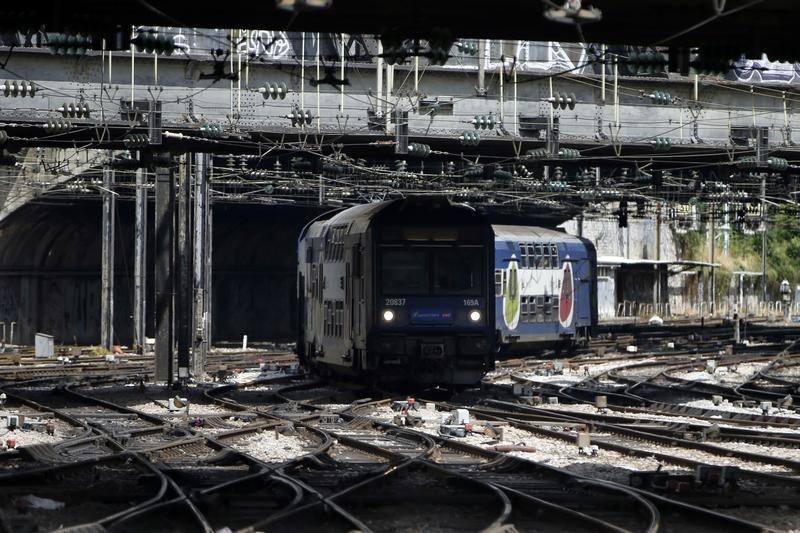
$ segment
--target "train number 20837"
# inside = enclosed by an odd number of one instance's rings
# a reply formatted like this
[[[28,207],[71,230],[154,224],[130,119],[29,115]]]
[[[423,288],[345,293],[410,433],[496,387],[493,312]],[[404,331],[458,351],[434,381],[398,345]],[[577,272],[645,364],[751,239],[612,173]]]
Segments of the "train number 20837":
[[[387,306],[405,306],[406,304],[406,298],[385,298],[385,302],[384,305]]]

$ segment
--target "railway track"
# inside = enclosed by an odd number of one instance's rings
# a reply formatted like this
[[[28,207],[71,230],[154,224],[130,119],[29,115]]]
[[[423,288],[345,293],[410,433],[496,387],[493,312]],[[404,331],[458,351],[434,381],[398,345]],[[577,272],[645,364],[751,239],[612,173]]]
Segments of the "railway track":
[[[466,403],[428,401],[421,421],[408,425],[408,414],[390,409],[401,398],[363,399],[377,392],[292,374],[244,372],[255,379],[242,383],[207,383],[176,390],[146,384],[149,366],[136,359],[110,366],[103,360],[86,360],[79,371],[56,369],[5,385],[10,409],[57,421],[56,439],[0,454],[0,504],[0,526],[13,531],[23,522],[23,507],[37,504],[28,494],[61,504],[73,519],[66,525],[115,531],[216,531],[223,528],[280,531],[484,530],[489,531],[668,531],[761,530],[767,526],[741,509],[775,505],[774,523],[791,523],[800,483],[800,419],[787,410],[736,412],[730,404],[758,405],[767,398],[795,398],[800,366],[790,349],[777,359],[778,343],[726,354],[719,339],[681,343],[653,336],[652,347],[633,353],[615,353],[642,341],[628,334],[601,341],[567,361],[565,376],[536,376],[546,362],[531,357],[505,362],[482,390],[461,395]],[[269,368],[288,368],[294,363],[290,355],[227,352],[215,359],[216,370],[250,369],[266,362]],[[441,432],[442,417],[466,407],[480,429],[464,438]],[[722,369],[738,366],[754,370],[734,380],[703,383],[682,377],[703,370],[711,359]],[[582,456],[575,443],[578,433],[588,433],[597,451]],[[55,528],[51,511],[36,511],[34,521],[41,529]],[[529,387],[544,404],[530,405],[532,397],[515,397],[513,385]],[[724,484],[685,483],[700,476],[728,476]],[[103,490],[110,471],[120,479],[120,490]],[[722,397],[721,406],[698,405],[712,396]],[[606,396],[607,408],[593,407],[599,395]],[[25,361],[15,371],[40,370]],[[60,481],[44,488],[40,480],[52,477]]]

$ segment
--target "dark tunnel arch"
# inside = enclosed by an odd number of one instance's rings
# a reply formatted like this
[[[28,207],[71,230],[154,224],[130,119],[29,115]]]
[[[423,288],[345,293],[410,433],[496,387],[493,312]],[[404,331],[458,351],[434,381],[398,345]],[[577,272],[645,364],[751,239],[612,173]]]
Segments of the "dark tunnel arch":
[[[34,334],[39,331],[55,335],[57,343],[99,343],[100,309],[100,263],[102,244],[100,199],[62,201],[52,200],[31,202],[0,222],[0,321],[17,321],[15,343],[32,343]],[[306,223],[325,209],[317,207],[273,206],[238,204],[214,204],[212,339],[217,340],[239,339],[244,333],[252,340],[293,340],[296,326],[295,275],[297,235]],[[131,344],[133,335],[132,317],[134,246],[133,201],[117,201],[115,255],[114,326],[116,343]],[[148,205],[148,336],[153,334],[153,201]]]

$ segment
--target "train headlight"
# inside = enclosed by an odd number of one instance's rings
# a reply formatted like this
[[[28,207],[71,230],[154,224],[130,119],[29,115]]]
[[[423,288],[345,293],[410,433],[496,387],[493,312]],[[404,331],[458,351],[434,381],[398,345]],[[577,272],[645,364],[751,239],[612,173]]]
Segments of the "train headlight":
[[[472,322],[477,322],[481,320],[482,316],[479,310],[473,310],[469,313],[469,317]]]
[[[394,312],[392,310],[388,309],[384,310],[382,316],[384,321],[387,322],[391,322],[394,320],[395,316]]]

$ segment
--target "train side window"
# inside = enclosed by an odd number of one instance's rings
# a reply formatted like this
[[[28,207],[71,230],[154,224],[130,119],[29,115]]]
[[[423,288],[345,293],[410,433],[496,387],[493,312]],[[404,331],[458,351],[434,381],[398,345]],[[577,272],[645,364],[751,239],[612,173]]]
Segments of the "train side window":
[[[551,255],[553,259],[553,264],[552,268],[559,268],[559,257],[557,245],[553,244],[551,244]]]
[[[534,249],[535,264],[535,268],[539,269],[543,268],[543,252],[541,244],[535,244]]]
[[[547,295],[545,295],[544,300],[544,306],[543,310],[545,315],[549,315],[553,314],[552,313],[552,300],[551,296]],[[548,320],[549,320],[549,316],[548,316]]]
[[[538,321],[544,321],[544,297],[545,296],[541,295],[540,296],[536,296],[537,314]]]
[[[333,322],[334,324],[334,328],[333,335],[337,337],[343,337],[344,308],[344,302],[341,300],[335,300],[334,318]]]
[[[544,264],[545,268],[550,269],[554,268],[554,263],[552,253],[552,249],[550,244],[543,244],[543,253],[545,257],[545,262]]]
[[[504,282],[503,284],[504,270],[502,269],[495,269],[495,296],[499,297],[503,295],[503,290]]]
[[[525,243],[518,243],[520,252],[519,255],[518,267],[523,268],[527,266],[527,262],[528,260],[527,255],[527,251]]]

